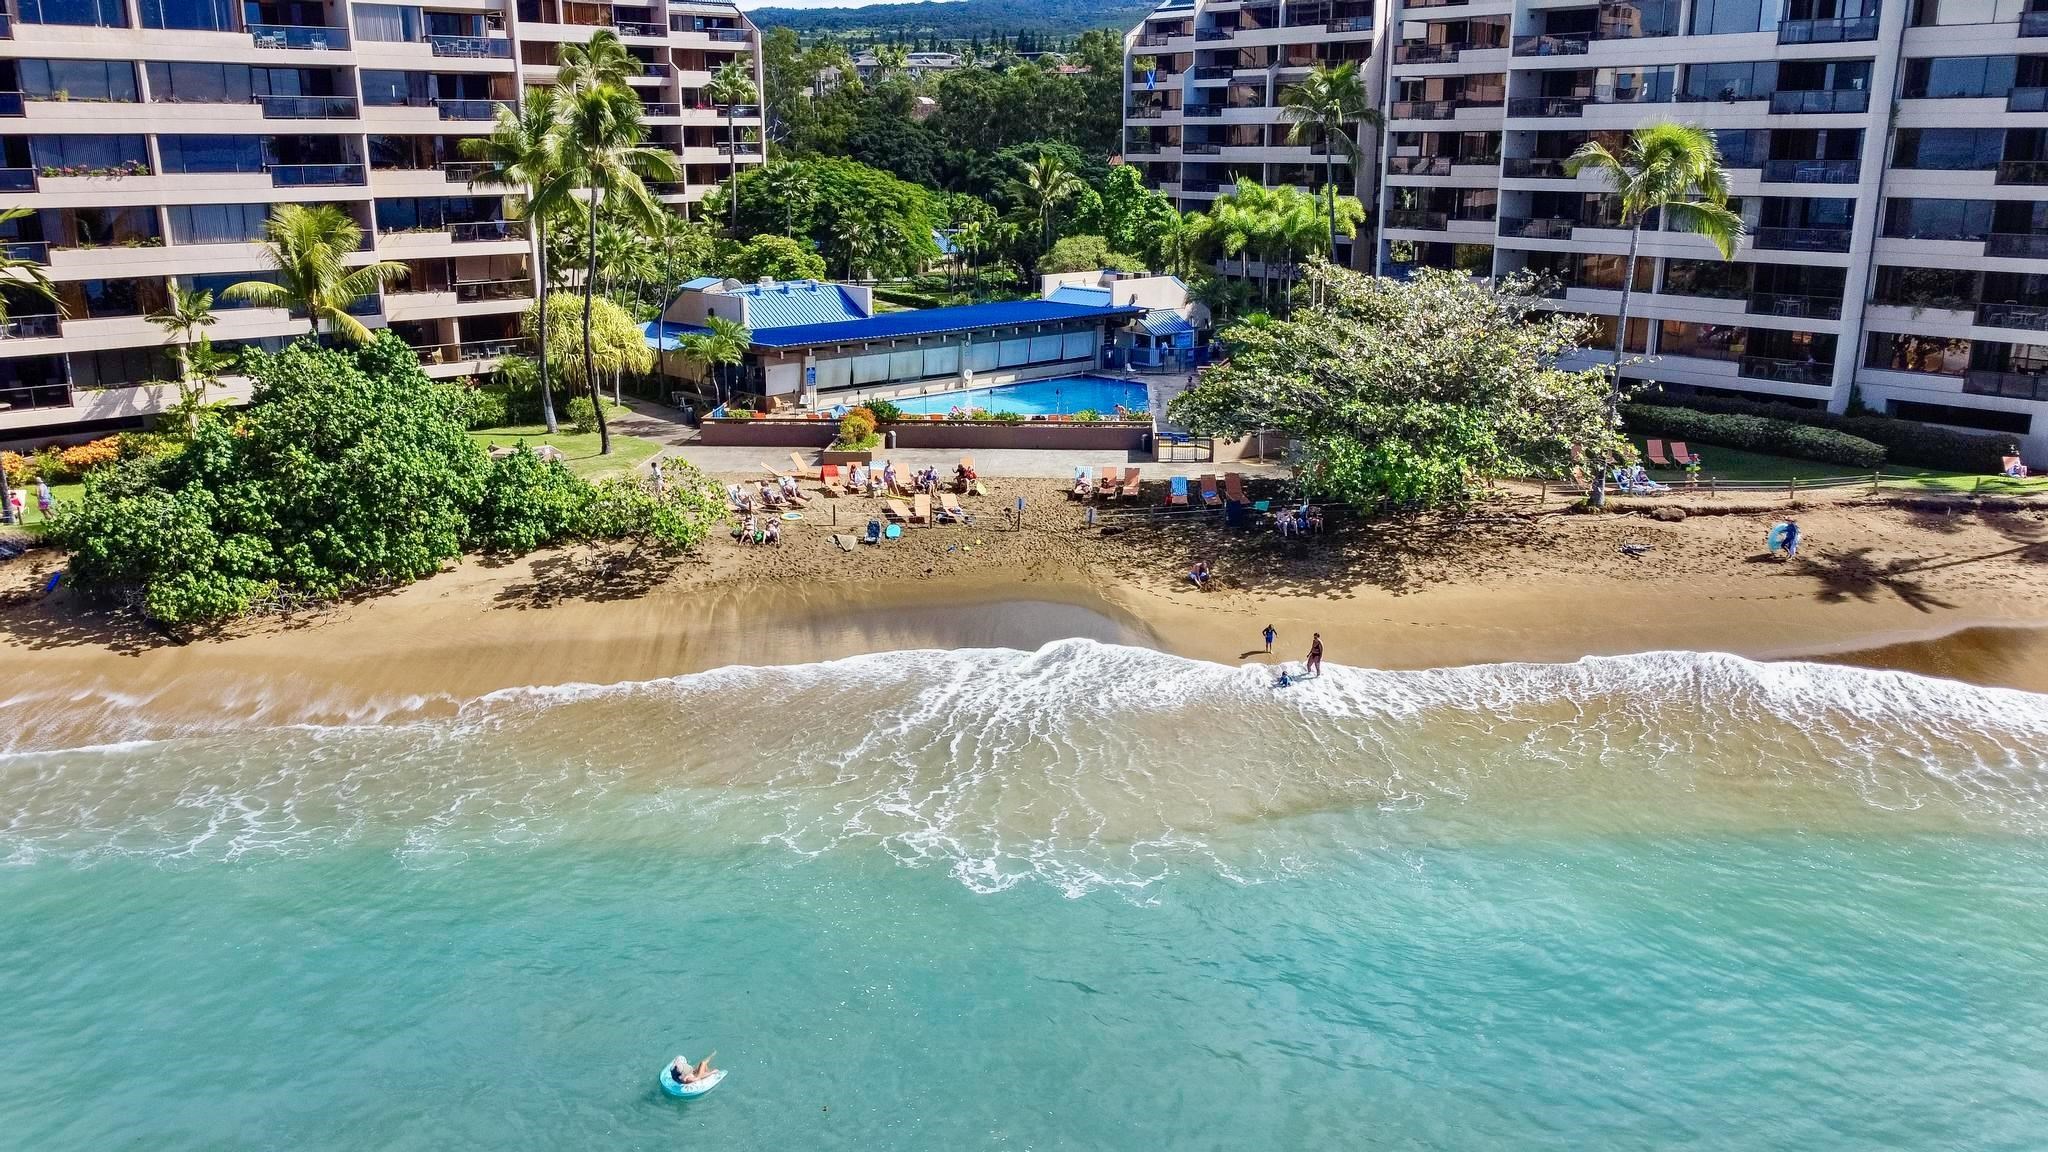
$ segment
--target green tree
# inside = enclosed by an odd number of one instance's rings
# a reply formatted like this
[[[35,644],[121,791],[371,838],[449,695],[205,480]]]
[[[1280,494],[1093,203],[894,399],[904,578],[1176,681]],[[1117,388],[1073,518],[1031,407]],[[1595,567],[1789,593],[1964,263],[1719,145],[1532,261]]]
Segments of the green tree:
[[[179,411],[185,415],[189,432],[194,432],[206,388],[213,382],[209,378],[196,378],[188,351],[201,329],[215,324],[218,318],[213,309],[214,298],[211,291],[190,289],[172,284],[165,308],[147,317],[150,322],[163,329],[174,342],[174,353],[178,369]]]
[[[939,194],[857,162],[841,159],[802,159],[744,170],[736,183],[742,194],[740,235],[790,230],[797,239],[808,239],[830,267],[846,275],[866,273],[882,277],[913,274],[938,256],[933,234],[946,218]],[[777,181],[808,189],[800,204],[775,204],[760,190]],[[707,211],[724,212],[729,188],[722,187],[707,202]]]
[[[704,373],[713,385],[715,396],[722,404],[728,396],[720,370],[739,366],[751,344],[751,332],[738,322],[720,316],[707,316],[704,322],[705,332],[687,334],[678,341],[685,363]]]
[[[1624,392],[1622,377],[1630,304],[1640,238],[1646,216],[1659,212],[1666,227],[1700,234],[1712,242],[1725,261],[1732,258],[1746,230],[1739,214],[1727,207],[1728,183],[1712,130],[1662,121],[1634,129],[1619,157],[1597,140],[1590,140],[1565,161],[1564,170],[1572,176],[1589,170],[1602,176],[1620,201],[1621,223],[1631,234],[1621,289],[1605,415],[1618,428]],[[1589,501],[1596,508],[1604,505],[1606,473],[1610,466],[1628,458],[1629,447],[1624,442],[1615,454],[1588,458],[1593,472]]]
[[[349,311],[356,303],[405,278],[410,270],[400,261],[379,261],[351,268],[347,262],[361,247],[362,230],[335,205],[282,204],[276,207],[263,226],[268,259],[276,271],[276,281],[255,280],[238,282],[224,289],[224,298],[267,307],[291,309],[306,314],[315,343],[323,343],[323,331],[330,331],[350,344],[364,344],[372,338],[369,329]]]
[[[1035,266],[1040,274],[1065,273],[1104,269],[1128,273],[1141,273],[1146,270],[1141,259],[1113,250],[1105,237],[1090,235],[1077,235],[1060,238]]]
[[[1525,278],[1510,279],[1499,292],[1456,273],[1425,270],[1408,282],[1365,276],[1316,260],[1307,269],[1313,290],[1304,306],[1288,319],[1238,322],[1224,334],[1234,347],[1230,361],[1209,370],[1170,406],[1170,417],[1200,434],[1240,436],[1261,428],[1285,433],[1302,443],[1299,479],[1315,497],[1373,508],[1418,509],[1467,501],[1485,477],[1562,470],[1580,453],[1611,451],[1622,436],[1603,416],[1604,379],[1600,371],[1566,372],[1556,362],[1576,352],[1592,324],[1584,317],[1541,309]]]
[[[1170,218],[1162,221],[1154,237],[1153,253],[1158,266],[1173,274],[1184,278],[1193,274],[1198,256],[1210,240],[1212,220],[1201,212],[1176,212]]]
[[[586,45],[564,44],[560,50],[557,87],[569,96],[597,89],[624,88],[628,79],[644,73],[644,64],[629,51],[614,30],[607,28],[597,31]]]
[[[1054,243],[1061,206],[1082,192],[1086,185],[1065,163],[1049,152],[1041,152],[1034,162],[1024,167],[1021,176],[1009,185],[1010,192],[1022,211],[1037,224],[1041,253],[1050,249]]]
[[[57,292],[44,264],[40,260],[0,253],[0,326],[4,326],[9,317],[9,291],[23,290],[43,298],[62,309]],[[23,207],[0,210],[0,225],[36,215],[36,209]]]
[[[545,313],[550,342],[545,346],[547,356],[556,362],[556,370],[579,389],[588,392],[591,402],[601,411],[604,400],[594,382],[621,373],[645,373],[653,366],[654,356],[641,327],[627,310],[609,298],[558,292],[549,294],[545,310],[538,300],[529,306],[521,321],[524,331],[537,337]],[[585,328],[586,317],[591,323],[590,330]]]
[[[530,248],[537,282],[543,292],[549,287],[547,242],[550,222],[559,217],[570,200],[572,188],[561,154],[562,102],[557,88],[531,88],[518,111],[500,107],[490,135],[464,138],[459,145],[463,155],[486,166],[468,182],[473,187],[516,189],[520,192],[512,211],[528,220]],[[558,427],[547,363],[542,357],[538,384],[542,417],[549,434],[557,431]],[[546,345],[546,333],[541,333],[540,344]]]
[[[1094,224],[1113,250],[1133,254],[1151,254],[1159,249],[1161,235],[1179,218],[1172,202],[1162,194],[1145,186],[1141,175],[1135,166],[1120,164],[1111,167],[1102,182]],[[1084,220],[1080,222],[1084,228],[1092,222]]]
[[[1333,66],[1318,61],[1307,78],[1285,90],[1281,99],[1283,117],[1291,122],[1286,140],[1291,144],[1300,143],[1312,135],[1320,139],[1325,161],[1325,179],[1330,251],[1334,253],[1339,230],[1335,160],[1340,151],[1354,166],[1362,161],[1364,153],[1360,143],[1348,132],[1349,125],[1362,123],[1376,127],[1383,123],[1381,115],[1370,105],[1357,63],[1349,61]]]
[[[737,193],[737,177],[739,169],[739,144],[736,125],[736,114],[739,106],[753,102],[757,97],[756,89],[746,68],[735,58],[724,63],[713,73],[705,91],[712,103],[725,109],[728,132],[727,148],[730,162],[731,183],[735,190],[731,200],[731,225],[736,231],[738,224],[739,199]]]
[[[780,281],[825,279],[827,273],[824,258],[802,243],[780,235],[769,233],[754,236],[744,243],[732,247],[720,257],[720,264],[727,277],[750,282],[766,278]]]

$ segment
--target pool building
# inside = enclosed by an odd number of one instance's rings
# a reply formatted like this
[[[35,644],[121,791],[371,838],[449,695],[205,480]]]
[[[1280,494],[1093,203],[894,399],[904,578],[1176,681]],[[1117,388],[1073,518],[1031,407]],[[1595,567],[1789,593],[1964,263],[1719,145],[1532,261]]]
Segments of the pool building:
[[[1092,272],[1045,277],[1036,298],[916,310],[876,311],[872,291],[866,285],[815,281],[746,283],[707,277],[685,283],[660,322],[646,325],[647,339],[666,356],[658,369],[680,384],[695,382],[699,370],[672,353],[712,315],[736,321],[748,328],[751,343],[727,393],[764,399],[767,407],[820,407],[872,399],[899,399],[1088,375],[1106,364],[1165,370],[1167,365],[1192,367],[1196,334],[1207,325],[1206,309],[1189,300],[1186,286],[1174,276],[1126,277],[1113,273]]]

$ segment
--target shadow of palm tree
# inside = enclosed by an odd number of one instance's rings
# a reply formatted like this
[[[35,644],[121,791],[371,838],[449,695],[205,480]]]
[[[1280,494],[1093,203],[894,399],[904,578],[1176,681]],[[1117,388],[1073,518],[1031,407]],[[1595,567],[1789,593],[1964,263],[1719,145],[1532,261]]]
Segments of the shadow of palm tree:
[[[509,584],[494,597],[499,608],[536,609],[572,601],[605,602],[639,599],[666,581],[674,571],[675,557],[658,548],[627,546],[593,550],[571,549],[539,557],[531,564],[531,578]]]
[[[1798,563],[1798,572],[1816,580],[1819,586],[1815,597],[1824,603],[1842,603],[1852,600],[1871,604],[1887,593],[1919,611],[1928,612],[1955,605],[1936,596],[1910,574],[1929,570],[1934,565],[1924,558],[1904,558],[1879,562],[1871,557],[1869,548],[1858,548],[1840,554],[1803,556]]]

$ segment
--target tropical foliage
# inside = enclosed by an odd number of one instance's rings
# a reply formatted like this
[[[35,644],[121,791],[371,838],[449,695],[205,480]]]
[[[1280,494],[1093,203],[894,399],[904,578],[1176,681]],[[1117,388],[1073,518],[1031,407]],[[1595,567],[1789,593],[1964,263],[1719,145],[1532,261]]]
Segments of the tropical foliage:
[[[284,204],[277,207],[264,223],[266,255],[274,270],[274,279],[243,281],[226,287],[223,297],[264,307],[289,309],[308,317],[310,333],[319,341],[330,332],[351,345],[368,342],[371,331],[351,312],[354,307],[386,286],[403,280],[409,272],[403,263],[384,260],[352,267],[347,261],[361,248],[362,229],[335,205]]]

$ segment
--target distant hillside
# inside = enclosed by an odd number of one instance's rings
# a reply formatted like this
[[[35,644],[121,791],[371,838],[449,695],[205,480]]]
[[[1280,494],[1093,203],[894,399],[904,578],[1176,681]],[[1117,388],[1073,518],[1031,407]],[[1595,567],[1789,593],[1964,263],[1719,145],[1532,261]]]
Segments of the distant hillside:
[[[1156,5],[1156,1],[1133,3],[1123,0],[948,0],[944,2],[886,3],[857,8],[807,9],[768,7],[748,12],[759,27],[784,26],[802,33],[896,33],[949,40],[966,40],[995,32],[1008,35],[1027,28],[1034,34],[1067,39],[1091,28],[1129,29]]]

